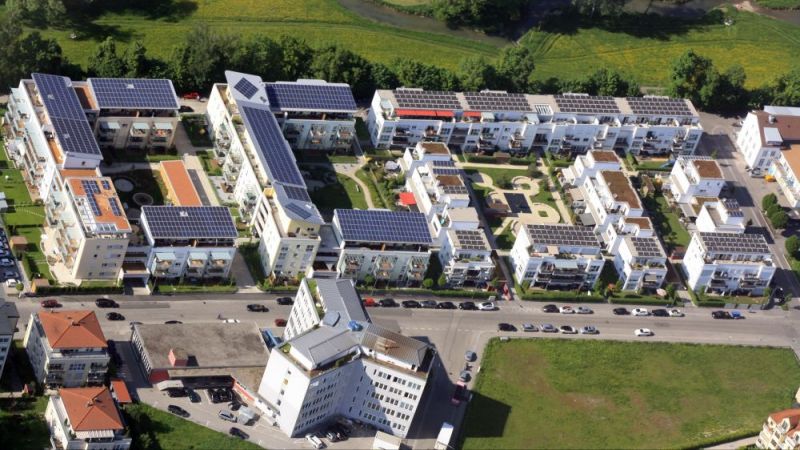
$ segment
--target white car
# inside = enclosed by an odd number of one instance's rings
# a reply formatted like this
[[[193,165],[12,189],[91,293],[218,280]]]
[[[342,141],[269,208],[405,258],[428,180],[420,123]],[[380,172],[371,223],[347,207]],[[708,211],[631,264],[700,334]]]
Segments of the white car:
[[[311,444],[313,448],[318,449],[323,449],[325,448],[325,444],[320,440],[320,438],[313,434],[308,434],[305,436],[307,441]]]
[[[632,316],[650,316],[649,311],[645,308],[636,308],[631,311]]]
[[[654,334],[651,329],[645,328],[639,328],[641,329],[636,329],[634,332],[635,336],[640,337],[653,336]]]
[[[483,302],[478,305],[478,309],[482,311],[493,311],[497,309],[496,305],[492,302]]]
[[[577,313],[580,314],[593,314],[593,310],[591,308],[584,306],[579,306],[576,310]]]
[[[241,322],[237,319],[233,318],[228,318],[223,320],[224,323],[233,323],[237,324]]]
[[[563,306],[559,308],[559,312],[562,314],[574,314],[575,312],[575,310],[570,306]]]
[[[668,312],[670,317],[683,317],[684,315],[684,313],[678,309],[670,309]]]

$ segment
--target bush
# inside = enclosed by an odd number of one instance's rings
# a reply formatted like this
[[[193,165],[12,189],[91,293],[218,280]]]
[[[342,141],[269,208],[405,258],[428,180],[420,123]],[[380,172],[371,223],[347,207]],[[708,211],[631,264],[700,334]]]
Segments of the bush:
[[[796,235],[791,235],[785,242],[785,248],[788,255],[793,258],[797,256],[798,252],[800,249],[800,238]]]
[[[762,210],[767,211],[769,210],[771,206],[776,205],[778,204],[778,200],[776,194],[772,193],[765,195],[762,199]]]
[[[788,225],[789,218],[787,213],[781,209],[781,210],[774,212],[768,216],[771,223],[774,228],[779,229],[783,229]]]
[[[782,208],[778,203],[770,205],[765,212],[768,217],[772,216],[772,215],[782,211]]]
[[[433,286],[434,282],[432,279],[428,278],[426,279],[424,279],[422,283],[423,288],[427,289],[431,289]]]

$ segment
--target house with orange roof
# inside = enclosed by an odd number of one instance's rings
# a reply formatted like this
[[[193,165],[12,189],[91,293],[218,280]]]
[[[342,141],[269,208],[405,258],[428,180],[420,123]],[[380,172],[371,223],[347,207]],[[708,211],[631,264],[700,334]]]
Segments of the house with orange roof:
[[[125,425],[116,402],[107,387],[100,387],[72,388],[60,388],[57,395],[50,396],[45,414],[45,418],[49,429],[52,448],[68,450],[74,449],[89,450],[128,450],[133,440],[126,433]]]
[[[759,434],[756,441],[756,446],[761,449],[783,449],[790,450],[800,448],[800,409],[795,408],[776,412],[769,415],[763,426],[762,430]]]
[[[47,386],[54,387],[75,387],[101,384],[104,380],[110,358],[107,351],[108,345],[95,313],[91,311],[58,311],[42,310],[30,316],[23,342],[37,380]]]

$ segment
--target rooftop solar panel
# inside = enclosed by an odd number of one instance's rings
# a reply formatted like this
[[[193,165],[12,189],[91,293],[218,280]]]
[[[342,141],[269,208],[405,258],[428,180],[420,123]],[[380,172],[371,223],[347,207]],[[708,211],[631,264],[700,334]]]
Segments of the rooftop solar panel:
[[[77,96],[71,85],[71,80],[66,77],[46,74],[34,73],[32,77],[50,117],[65,118],[75,120],[86,120],[85,113]]]
[[[668,115],[691,116],[692,113],[684,99],[676,99],[664,97],[627,97],[627,102],[634,114],[651,115]]]
[[[535,244],[544,245],[592,247],[600,247],[599,241],[593,231],[589,228],[577,226],[565,225],[528,225],[527,230],[531,240]]]
[[[666,257],[666,256],[659,242],[655,237],[631,237],[631,241],[636,252],[639,256],[646,257]]]
[[[89,78],[89,83],[96,98],[99,108],[104,109],[112,108],[117,109],[179,109],[178,100],[170,80],[164,79],[99,78]]]
[[[344,240],[366,242],[384,242],[410,244],[432,244],[432,238],[424,214],[413,212],[397,212],[391,211],[335,209],[334,215]]]
[[[59,143],[64,151],[70,153],[94,154],[99,155],[101,153],[92,131],[86,119],[78,120],[68,118],[54,117],[50,118]]]
[[[266,83],[265,87],[272,109],[283,110],[341,111],[355,112],[357,107],[350,87],[345,85],[325,84],[281,83]]]
[[[479,230],[462,230],[456,229],[454,232],[458,241],[458,246],[463,249],[478,250],[485,250],[489,248],[488,243],[483,232]]]
[[[620,112],[614,97],[604,96],[570,95],[556,95],[554,98],[558,107],[561,112],[583,114],[619,114]]]
[[[241,78],[234,86],[235,89],[244,95],[248,99],[252,98],[258,91],[258,88],[251,83],[245,78]]]
[[[265,168],[271,180],[299,186],[306,186],[290,148],[285,140],[272,111],[246,106],[241,106],[240,111],[247,127],[254,138],[254,143],[256,148],[264,158]]]
[[[721,233],[715,232],[701,232],[699,235],[707,250],[713,253],[732,253],[766,254],[770,253],[766,240],[763,235],[759,234]]]
[[[424,91],[409,89],[398,89],[394,91],[394,96],[397,102],[399,108],[422,109],[458,110],[462,107],[455,92],[435,91]]]
[[[311,201],[311,199],[306,188],[293,186],[289,186],[283,185],[283,187],[288,197],[293,200],[302,201],[306,202],[307,201]]]
[[[465,92],[464,96],[470,108],[470,109],[482,111],[511,111],[528,112],[533,110],[528,102],[524,94],[499,92]]]
[[[303,219],[307,219],[313,215],[312,211],[301,206],[295,203],[290,203],[285,207],[296,214]]]
[[[153,239],[235,239],[238,234],[229,209],[223,206],[216,207],[210,206],[185,207],[180,206],[142,206],[142,216],[146,223]]]

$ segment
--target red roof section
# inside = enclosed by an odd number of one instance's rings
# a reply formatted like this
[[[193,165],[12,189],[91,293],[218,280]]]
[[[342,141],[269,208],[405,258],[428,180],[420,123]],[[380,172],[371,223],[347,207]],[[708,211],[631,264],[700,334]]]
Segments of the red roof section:
[[[111,389],[116,397],[117,401],[121,404],[125,404],[132,403],[132,399],[126,385],[124,381],[120,379],[111,379]]]
[[[58,391],[63,403],[72,428],[76,432],[102,430],[122,430],[124,427],[117,407],[110,393],[106,387],[91,387],[87,388],[63,388]]]
[[[394,113],[398,116],[407,116],[446,117],[454,117],[454,111],[433,110],[413,109],[396,109]]]
[[[413,193],[411,192],[403,192],[399,194],[400,203],[407,206],[416,205],[416,200]]]
[[[107,342],[94,311],[65,311],[61,312],[47,311],[39,311],[38,317],[51,348],[56,349],[107,348]]]
[[[465,111],[463,114],[463,116],[468,117],[481,117],[481,114],[483,114],[479,111]]]

